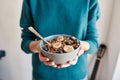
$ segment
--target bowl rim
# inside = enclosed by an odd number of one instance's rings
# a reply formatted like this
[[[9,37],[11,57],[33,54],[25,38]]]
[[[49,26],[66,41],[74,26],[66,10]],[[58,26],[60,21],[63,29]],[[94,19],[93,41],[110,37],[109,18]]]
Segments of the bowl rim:
[[[69,54],[70,54],[78,49],[80,49],[81,43],[78,48],[73,51],[66,53],[61,53],[63,54],[49,52],[45,51],[40,44],[42,44],[40,43],[44,41],[42,40],[41,40],[39,45],[41,50],[49,54],[56,55]],[[45,37],[45,38],[53,36],[62,36],[60,35],[65,36],[71,36],[72,38],[72,35],[60,34],[54,34],[56,35],[52,35]],[[79,42],[80,42],[80,40],[76,38]],[[74,37],[74,36],[73,35],[73,37]]]

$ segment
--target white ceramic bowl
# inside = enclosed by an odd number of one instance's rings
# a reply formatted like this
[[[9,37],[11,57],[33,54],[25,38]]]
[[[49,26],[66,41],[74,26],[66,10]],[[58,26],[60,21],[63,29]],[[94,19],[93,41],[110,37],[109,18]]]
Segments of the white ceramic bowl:
[[[73,60],[76,56],[79,50],[80,46],[76,49],[73,51],[72,52],[59,54],[60,53],[54,53],[48,52],[43,49],[43,47],[45,43],[42,41],[40,43],[40,48],[42,52],[43,55],[47,57],[51,60],[55,62],[57,64],[63,64],[67,62],[68,61]],[[62,36],[66,36],[73,37],[71,35],[59,34],[57,35],[52,35],[44,38],[47,40],[52,40],[56,38],[61,35]],[[79,40],[78,39],[78,41],[79,41]]]

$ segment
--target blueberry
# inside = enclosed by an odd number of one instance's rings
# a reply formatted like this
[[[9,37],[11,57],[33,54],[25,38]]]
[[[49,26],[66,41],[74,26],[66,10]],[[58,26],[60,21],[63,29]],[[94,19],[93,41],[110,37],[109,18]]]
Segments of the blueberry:
[[[69,41],[64,42],[67,44],[65,45],[70,45],[72,43]]]
[[[42,48],[46,51],[48,51],[48,47],[46,47]]]
[[[74,46],[74,49],[76,49],[80,46]]]
[[[76,40],[75,38],[74,43],[77,43],[77,39]]]
[[[59,50],[58,53],[63,53],[63,50]]]

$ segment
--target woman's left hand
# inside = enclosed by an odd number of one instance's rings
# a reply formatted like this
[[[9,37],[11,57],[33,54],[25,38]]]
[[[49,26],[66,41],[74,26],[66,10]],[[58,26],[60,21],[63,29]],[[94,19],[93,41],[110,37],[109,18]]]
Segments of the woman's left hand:
[[[71,65],[75,65],[77,63],[78,59],[78,57],[82,55],[84,52],[85,51],[87,51],[90,47],[89,43],[85,41],[80,41],[81,46],[79,51],[75,58],[71,61],[70,61],[65,64],[61,64],[57,65],[57,68],[62,68],[69,67]]]
[[[59,64],[58,63],[57,68],[62,68],[69,67],[71,65],[75,65],[77,63],[78,57],[84,53],[84,51],[81,47],[78,53],[74,59],[71,61],[66,62],[68,63],[63,64]]]

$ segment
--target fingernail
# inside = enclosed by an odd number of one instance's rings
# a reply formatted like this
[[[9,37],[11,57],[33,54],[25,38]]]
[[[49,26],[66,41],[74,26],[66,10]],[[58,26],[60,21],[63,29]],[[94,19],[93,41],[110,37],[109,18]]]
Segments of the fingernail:
[[[52,66],[53,65],[56,63],[52,62]]]
[[[49,61],[48,57],[46,60],[47,61]]]

